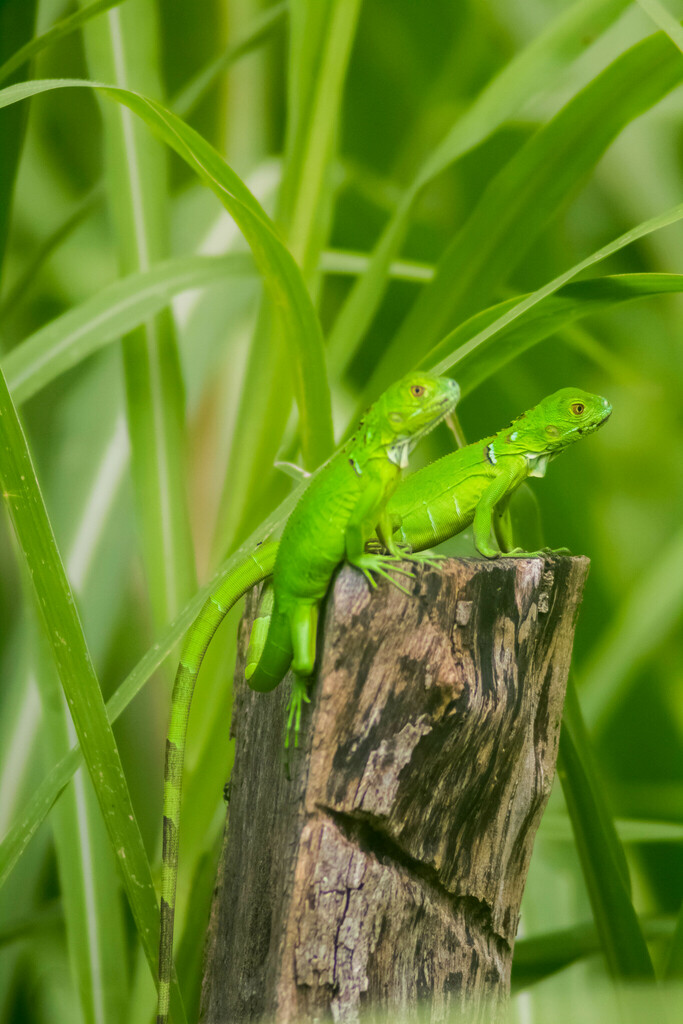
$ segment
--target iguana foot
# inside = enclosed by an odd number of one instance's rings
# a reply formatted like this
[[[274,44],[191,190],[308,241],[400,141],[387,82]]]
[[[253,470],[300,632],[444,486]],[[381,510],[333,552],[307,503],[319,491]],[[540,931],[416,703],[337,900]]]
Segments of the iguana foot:
[[[571,555],[570,549],[563,547],[557,548],[545,547],[541,549],[533,551],[526,551],[520,548],[516,548],[509,552],[502,552],[500,557],[530,558],[552,555]]]
[[[372,553],[366,551],[352,564],[363,572],[372,587],[376,589],[377,583],[372,574],[372,572],[386,579],[401,591],[410,597],[410,592],[397,581],[387,570],[389,569],[401,575],[414,579],[416,574],[398,565],[399,558],[388,555]]]
[[[409,545],[395,544],[390,551],[391,556],[397,558],[413,562],[419,565],[425,565],[431,568],[438,569],[447,556],[439,554],[418,552],[414,553]]]
[[[304,703],[310,703],[310,699],[306,680],[295,676],[289,701],[287,707],[288,715],[285,738],[285,750],[289,750],[289,741],[292,724],[294,724],[294,747],[298,748],[299,735],[300,731],[302,710]]]

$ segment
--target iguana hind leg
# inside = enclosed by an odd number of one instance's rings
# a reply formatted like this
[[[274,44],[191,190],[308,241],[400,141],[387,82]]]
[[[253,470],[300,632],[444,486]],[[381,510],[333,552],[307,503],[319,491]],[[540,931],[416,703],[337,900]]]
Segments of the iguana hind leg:
[[[290,613],[290,624],[293,653],[292,666],[295,676],[288,707],[288,717],[284,747],[288,749],[291,728],[294,724],[294,746],[298,748],[299,737],[303,704],[310,702],[307,679],[313,674],[316,657],[316,644],[319,604],[299,603]]]

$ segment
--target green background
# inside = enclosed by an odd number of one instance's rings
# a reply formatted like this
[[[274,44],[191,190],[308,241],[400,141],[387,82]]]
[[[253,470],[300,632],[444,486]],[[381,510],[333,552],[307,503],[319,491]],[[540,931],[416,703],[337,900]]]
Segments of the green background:
[[[607,426],[553,463],[545,479],[531,482],[547,543],[591,556],[591,569],[577,630],[573,669],[587,734],[573,711],[563,788],[557,782],[534,849],[515,960],[513,1020],[676,1020],[683,966],[683,650],[680,643],[683,600],[683,306],[683,226],[674,219],[579,274],[581,282],[604,275],[641,275],[564,292],[460,366],[452,352],[509,307],[467,324],[480,311],[537,290],[637,225],[669,211],[683,199],[683,1],[615,0],[325,0],[268,6],[255,0],[125,0],[121,5],[1,0],[0,64],[61,19],[92,6],[95,15],[41,45],[0,84],[69,76],[133,89],[174,110],[214,147],[279,225],[275,234],[223,165],[214,167],[248,241],[198,175],[110,95],[76,87],[51,91],[0,110],[0,362],[19,410],[56,546],[6,406],[0,469],[11,517],[0,514],[0,832],[18,836],[31,797],[78,735],[93,729],[87,762],[114,794],[106,831],[88,775],[81,771],[7,872],[0,893],[0,1022],[150,1021],[155,994],[138,935],[152,909],[150,889],[131,916],[115,866],[116,835],[134,862],[158,881],[163,746],[178,637],[164,631],[202,583],[290,492],[293,482],[274,459],[315,466],[330,449],[331,432],[321,350],[325,345],[335,439],[340,441],[361,404],[421,359],[454,328],[465,325],[441,350],[465,389],[458,415],[468,440],[495,431],[550,391],[571,384],[608,396],[615,410]],[[196,1019],[202,944],[223,817],[235,628],[233,613],[211,648],[196,696],[190,728],[182,831],[176,951],[188,1019]],[[96,690],[109,697],[159,636],[174,651],[115,726],[125,783]],[[413,467],[450,449],[454,440],[443,426],[418,450]],[[299,427],[288,372],[297,365],[308,416]],[[381,236],[402,264],[366,269]],[[259,280],[285,304],[286,320],[277,322]],[[82,633],[56,556],[57,548],[73,589]],[[519,501],[523,532],[535,515],[531,502]],[[194,158],[210,159],[194,136],[185,137]],[[629,865],[630,889],[620,872],[621,843]],[[65,709],[62,688],[72,697],[76,732]],[[473,553],[467,533],[449,550]],[[286,262],[280,238],[302,270]]]

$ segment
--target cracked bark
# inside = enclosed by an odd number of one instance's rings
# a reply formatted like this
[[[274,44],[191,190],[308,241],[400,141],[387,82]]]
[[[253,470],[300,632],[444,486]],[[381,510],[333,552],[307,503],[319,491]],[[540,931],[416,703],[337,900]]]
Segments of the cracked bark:
[[[319,642],[319,669],[302,728],[302,747],[292,755],[292,780],[286,781],[282,758],[283,724],[290,679],[269,695],[252,694],[243,682],[242,669],[256,594],[250,598],[241,629],[235,688],[234,731],[237,741],[229,813],[208,934],[201,1019],[208,1024],[272,1020],[279,1024],[327,1019],[354,1023],[367,1010],[415,1021],[425,1000],[429,1003],[428,1018],[438,1022],[460,1007],[483,1020],[495,1020],[507,997],[514,940],[532,846],[554,775],[562,707],[577,614],[589,562],[585,558],[472,560],[448,560],[440,571],[420,570],[410,598],[387,584],[371,593],[362,576],[347,566],[339,572],[328,600]]]

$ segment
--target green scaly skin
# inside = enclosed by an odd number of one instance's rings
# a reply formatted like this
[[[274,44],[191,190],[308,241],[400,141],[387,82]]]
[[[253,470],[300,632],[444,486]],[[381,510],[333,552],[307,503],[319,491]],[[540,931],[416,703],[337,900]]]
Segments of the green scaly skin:
[[[392,530],[409,551],[416,552],[435,546],[461,532],[474,522],[474,540],[478,551],[487,558],[495,558],[503,554],[528,557],[546,552],[528,552],[514,549],[508,506],[510,497],[527,477],[544,475],[548,462],[565,448],[602,425],[613,411],[607,400],[575,388],[565,388],[549,396],[532,409],[516,418],[510,426],[489,437],[458,450],[427,466],[401,482],[387,505]],[[248,661],[254,662],[258,659],[271,608],[266,597],[260,607],[250,640]],[[492,531],[501,547],[496,547],[492,541]]]
[[[416,442],[454,408],[460,393],[456,381],[415,372],[388,389],[366,414],[356,434],[314,479],[287,522],[280,544],[272,541],[260,547],[226,577],[208,599],[185,639],[172,694],[172,707],[165,760],[160,949],[157,1024],[167,1024],[169,1014],[175,902],[177,882],[181,789],[186,733],[195,682],[208,645],[227,612],[253,585],[274,574],[273,604],[274,620],[265,619],[264,639],[256,638],[264,656],[258,664],[248,661],[253,689],[272,690],[285,675],[294,654],[293,667],[302,677],[312,674],[315,658],[315,638],[318,608],[336,566],[346,558],[360,569],[374,587],[373,571],[398,586],[387,570],[412,575],[396,565],[397,559],[410,557],[393,538],[385,507]],[[365,551],[365,543],[376,530],[385,535],[390,556]],[[292,695],[290,721],[300,715],[301,702],[307,700],[305,683]]]
[[[538,405],[517,417],[510,425],[496,434],[451,453],[407,478],[389,502],[387,510],[392,520],[392,525],[403,543],[416,551],[437,545],[473,524],[474,542],[478,551],[487,558],[495,558],[504,553],[510,555],[533,555],[514,548],[508,506],[511,495],[529,476],[544,476],[549,461],[571,444],[600,427],[611,415],[611,406],[606,399],[575,388],[564,388],[545,398]],[[495,536],[499,546],[492,541],[492,530]]]
[[[245,675],[252,689],[262,692],[271,691],[282,679],[291,665],[296,677],[290,700],[285,744],[288,748],[290,727],[294,724],[297,743],[302,706],[307,700],[307,680],[314,670],[318,613],[335,568],[345,559],[363,572],[372,586],[376,586],[373,572],[400,587],[388,570],[412,576],[396,562],[410,556],[394,537],[385,506],[396,487],[409,454],[421,437],[454,408],[460,391],[453,380],[415,372],[390,387],[368,411],[354,435],[312,483],[288,519],[281,540],[273,575],[273,607],[266,639],[258,665],[249,659]],[[377,532],[390,554],[366,551],[366,542]]]

